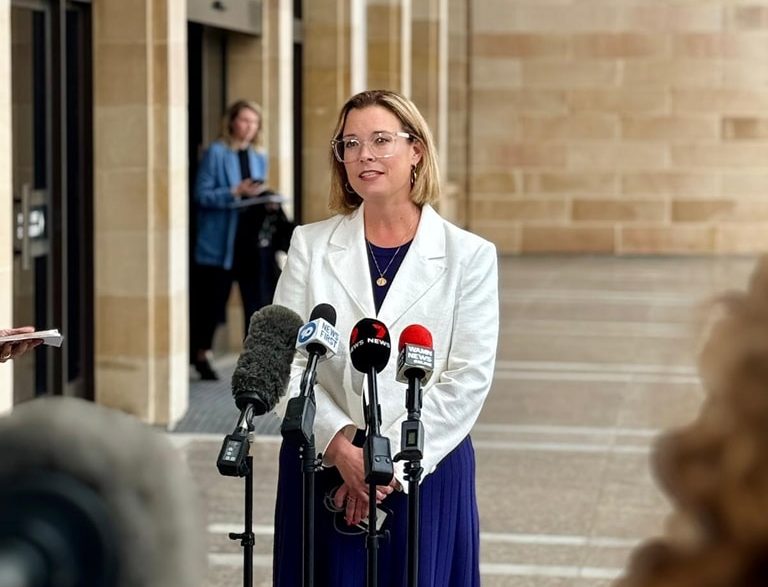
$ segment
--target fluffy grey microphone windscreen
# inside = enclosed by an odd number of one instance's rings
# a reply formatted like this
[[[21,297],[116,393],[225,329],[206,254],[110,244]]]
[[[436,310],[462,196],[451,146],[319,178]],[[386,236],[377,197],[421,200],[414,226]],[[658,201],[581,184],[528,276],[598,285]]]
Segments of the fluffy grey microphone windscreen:
[[[242,409],[248,402],[254,405],[256,415],[273,410],[281,396],[285,394],[290,376],[290,369],[295,353],[296,338],[303,321],[294,311],[279,305],[268,305],[254,313],[250,321],[248,334],[244,343],[244,349],[239,358],[232,377],[232,392],[237,404]]]
[[[120,587],[189,587],[199,585],[205,576],[205,530],[196,486],[182,456],[163,433],[122,412],[70,397],[48,397],[21,404],[9,415],[0,418],[0,521],[0,544],[9,545],[8,539],[17,541],[27,532],[34,534],[34,528],[48,528],[45,533],[29,536],[29,544],[37,544],[44,555],[57,555],[58,559],[50,557],[52,576],[66,567],[81,578],[76,584],[113,585]],[[62,550],[53,533],[63,537],[76,536],[67,549]],[[93,579],[96,572],[112,575],[110,582]],[[108,565],[98,558],[99,553],[110,553]],[[108,532],[85,532],[97,527]],[[24,568],[20,557],[18,567]]]

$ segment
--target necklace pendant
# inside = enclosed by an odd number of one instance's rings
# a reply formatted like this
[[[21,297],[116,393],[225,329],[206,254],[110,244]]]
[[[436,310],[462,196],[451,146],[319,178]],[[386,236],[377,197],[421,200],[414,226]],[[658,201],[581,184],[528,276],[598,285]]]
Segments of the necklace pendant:
[[[381,276],[376,280],[376,284],[381,287],[385,286],[387,284],[387,280],[385,277]]]

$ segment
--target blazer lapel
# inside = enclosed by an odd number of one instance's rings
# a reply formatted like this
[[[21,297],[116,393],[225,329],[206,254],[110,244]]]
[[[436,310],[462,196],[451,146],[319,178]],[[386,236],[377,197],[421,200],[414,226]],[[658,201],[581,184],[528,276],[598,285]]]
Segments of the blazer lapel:
[[[227,148],[224,155],[224,165],[226,176],[230,186],[239,184],[242,181],[239,160],[237,152]]]
[[[422,215],[416,234],[409,250],[398,271],[379,312],[379,319],[391,329],[404,314],[437,283],[447,270],[445,246],[445,234],[442,220],[430,205],[425,205],[422,210]]]
[[[371,288],[365,243],[363,216],[363,205],[354,212],[342,219],[331,237],[326,262],[331,272],[335,275],[345,292],[357,307],[364,317],[371,317],[375,315],[375,310]]]

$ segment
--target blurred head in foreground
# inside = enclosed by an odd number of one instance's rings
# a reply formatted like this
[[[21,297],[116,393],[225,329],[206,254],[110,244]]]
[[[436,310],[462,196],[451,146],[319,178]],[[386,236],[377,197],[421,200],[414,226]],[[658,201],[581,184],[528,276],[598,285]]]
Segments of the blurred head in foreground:
[[[746,292],[724,294],[713,305],[719,313],[699,354],[699,370],[707,395],[698,417],[689,426],[664,434],[658,442],[652,457],[652,466],[659,484],[675,507],[665,536],[642,544],[633,554],[625,576],[616,583],[616,587],[765,587],[768,583],[768,258],[761,258],[757,265]]]
[[[126,414],[85,401],[66,397],[48,397],[20,405],[11,414],[0,419],[0,577],[12,580],[10,584],[40,587],[72,587],[84,585],[95,587],[195,587],[205,575],[204,531],[195,486],[182,458],[164,435]]]

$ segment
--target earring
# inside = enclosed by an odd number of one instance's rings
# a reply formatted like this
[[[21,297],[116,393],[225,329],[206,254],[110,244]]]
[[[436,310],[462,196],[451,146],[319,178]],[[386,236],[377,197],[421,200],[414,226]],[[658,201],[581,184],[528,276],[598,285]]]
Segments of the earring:
[[[413,187],[418,177],[416,165],[412,165],[411,168],[411,177],[410,179],[411,187]]]
[[[346,183],[345,181],[344,187],[345,191],[349,194],[356,194],[355,190],[352,188],[348,181]]]

